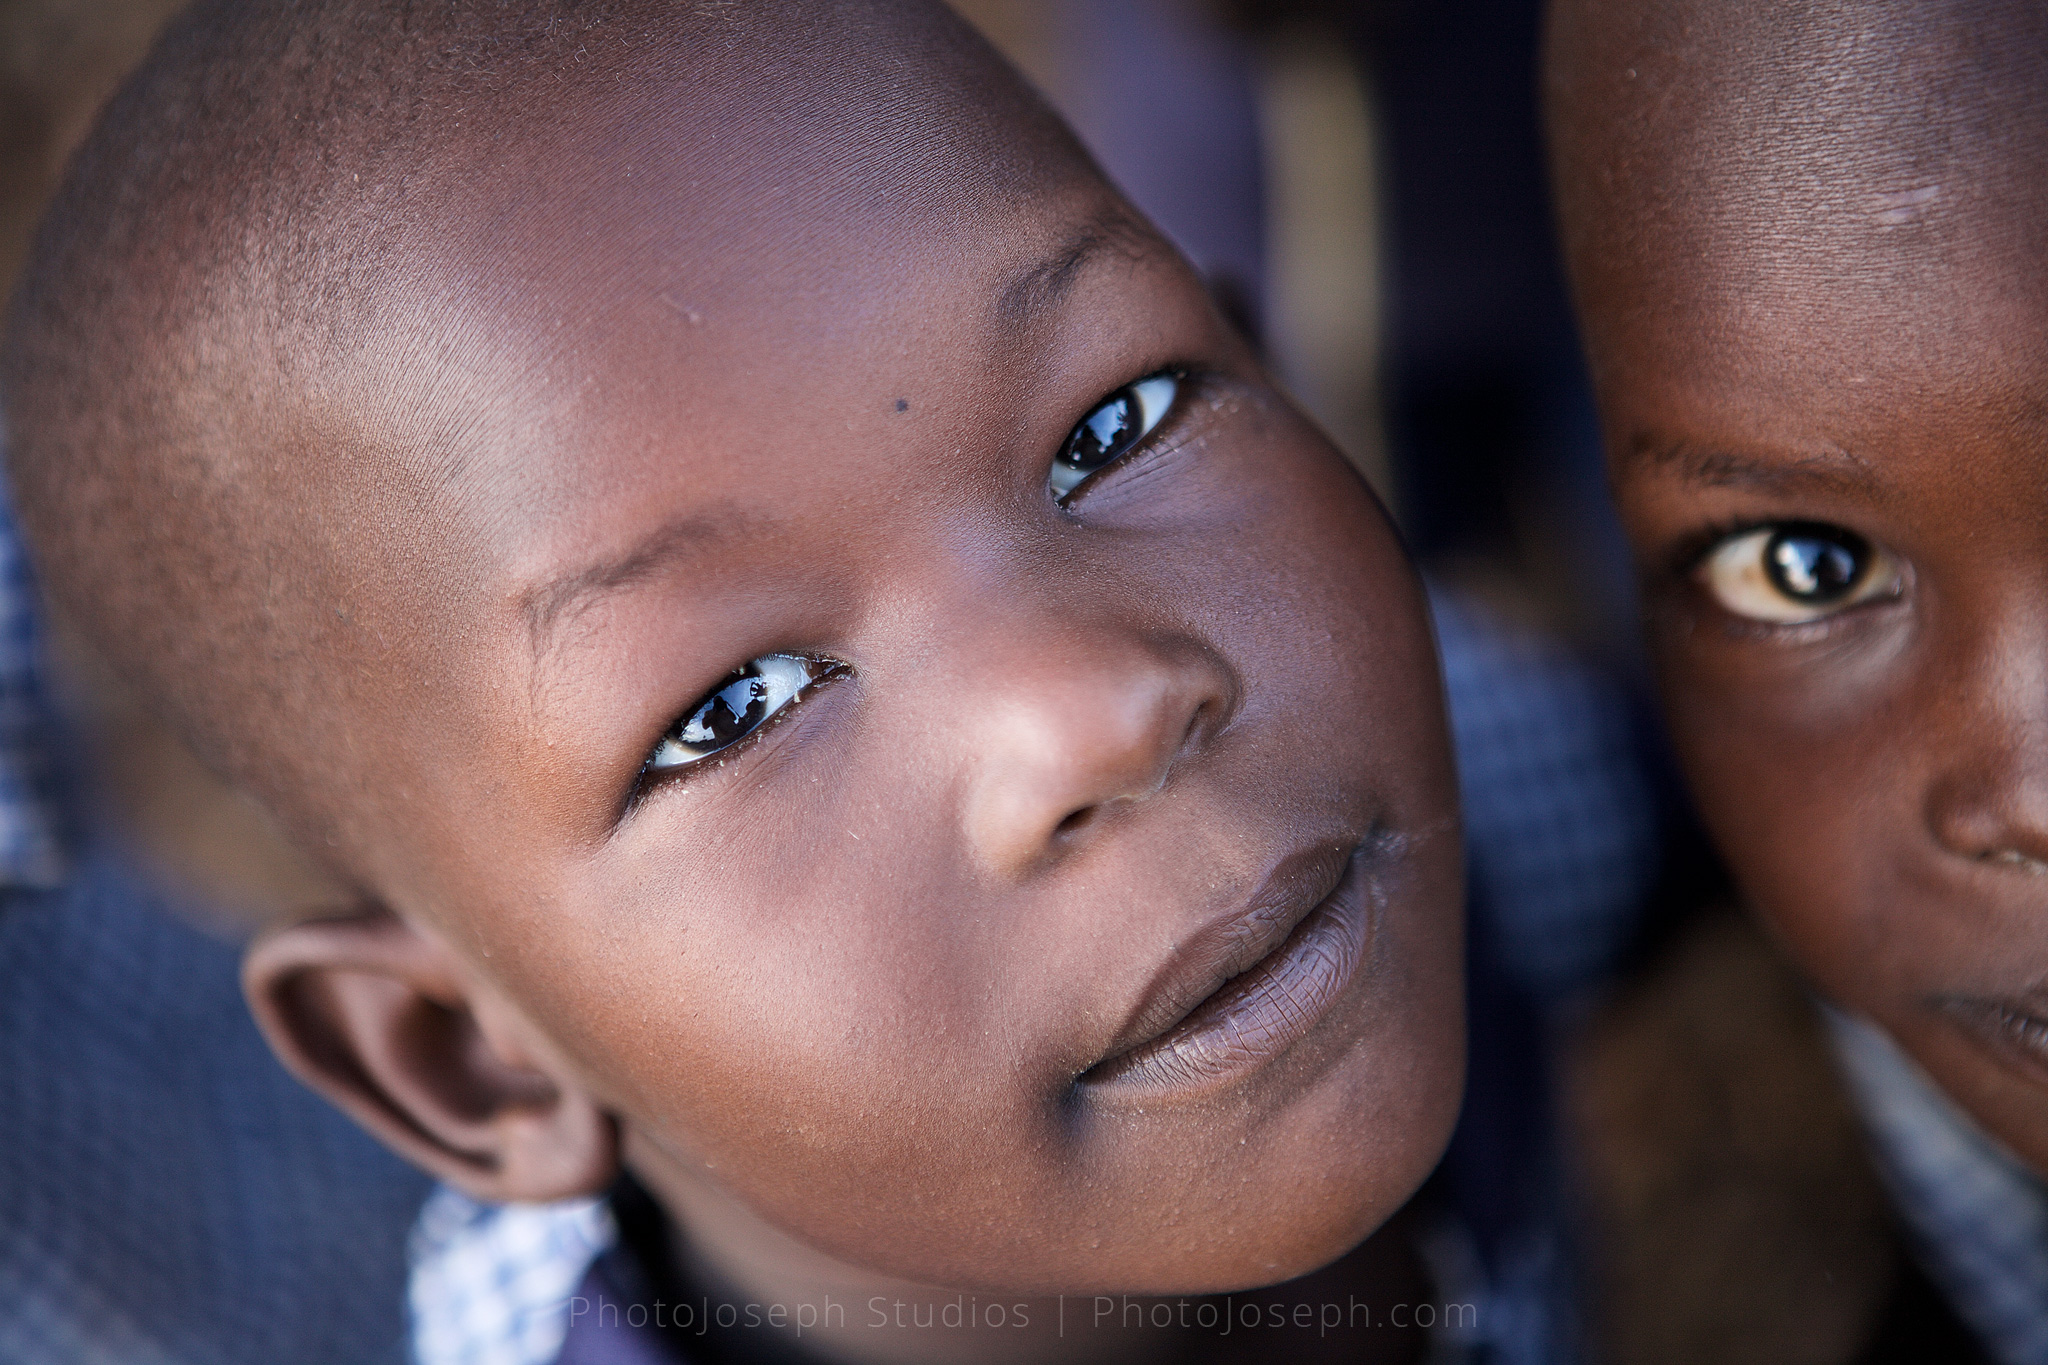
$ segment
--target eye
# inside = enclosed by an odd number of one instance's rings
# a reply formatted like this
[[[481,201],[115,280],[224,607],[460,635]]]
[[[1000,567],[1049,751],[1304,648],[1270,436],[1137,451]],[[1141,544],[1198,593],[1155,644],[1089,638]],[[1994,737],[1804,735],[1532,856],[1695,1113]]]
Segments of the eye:
[[[657,744],[645,766],[645,772],[669,771],[689,766],[713,756],[750,735],[775,714],[791,704],[826,669],[816,660],[792,655],[776,654],[758,657],[734,672],[689,710]]]
[[[1757,528],[1731,536],[1710,551],[1698,572],[1700,579],[1723,608],[1740,617],[1777,624],[1796,624],[1820,619],[1861,603],[1898,594],[1903,580],[1894,558],[1853,532],[1823,523],[1797,522]]]
[[[1142,379],[1112,394],[1087,415],[1071,433],[1054,460],[1047,484],[1057,500],[1064,502],[1068,495],[1092,474],[1117,460],[1157,427],[1174,403],[1181,377],[1167,372]]]

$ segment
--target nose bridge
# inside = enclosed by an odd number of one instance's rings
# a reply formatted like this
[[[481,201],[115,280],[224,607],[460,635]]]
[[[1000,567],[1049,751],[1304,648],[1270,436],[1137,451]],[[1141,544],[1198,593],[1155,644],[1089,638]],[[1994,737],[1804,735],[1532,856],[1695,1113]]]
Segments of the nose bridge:
[[[1111,612],[1074,613],[1036,605],[983,615],[964,645],[976,680],[967,709],[963,814],[968,840],[981,861],[1004,873],[1019,873],[1084,840],[1111,808],[1148,800],[1162,790],[1177,762],[1221,728],[1237,706],[1238,680],[1217,653],[1187,632],[1156,628]]]
[[[1939,842],[1956,854],[1978,860],[2048,867],[2048,613],[2030,611],[2013,615],[1966,644],[1949,650],[1950,667],[1940,671],[1936,708],[1947,713],[1939,762],[1928,791],[1928,824]]]

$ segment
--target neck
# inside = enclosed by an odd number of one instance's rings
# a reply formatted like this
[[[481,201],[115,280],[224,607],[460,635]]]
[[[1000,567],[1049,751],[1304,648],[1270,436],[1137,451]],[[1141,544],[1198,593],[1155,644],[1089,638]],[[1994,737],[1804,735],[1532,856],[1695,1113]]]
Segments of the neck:
[[[1086,1296],[1060,1298],[951,1290],[906,1280],[828,1256],[769,1222],[716,1183],[712,1175],[631,1129],[624,1138],[627,1165],[669,1215],[674,1263],[714,1312],[732,1304],[739,1329],[767,1339],[779,1332],[785,1349],[865,1365],[917,1365],[973,1359],[980,1365],[1088,1365],[1098,1362],[1144,1362],[1158,1353],[1120,1333],[1092,1330],[1095,1300]]]

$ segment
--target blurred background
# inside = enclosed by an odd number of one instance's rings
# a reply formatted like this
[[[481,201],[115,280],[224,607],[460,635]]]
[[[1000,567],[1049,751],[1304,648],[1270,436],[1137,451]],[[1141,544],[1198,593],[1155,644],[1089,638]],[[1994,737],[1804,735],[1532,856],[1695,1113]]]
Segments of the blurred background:
[[[957,0],[1053,98],[1111,174],[1207,274],[1218,296],[1262,346],[1284,381],[1371,479],[1427,569],[1519,618],[1543,623],[1598,659],[1629,668],[1634,641],[1625,554],[1603,494],[1598,437],[1551,233],[1535,98],[1538,0]]]
[[[1810,1003],[1745,921],[1694,830],[1662,754],[1637,641],[1628,559],[1604,492],[1599,437],[1552,236],[1536,100],[1539,0],[953,0],[1065,113],[1113,179],[1178,243],[1281,378],[1378,491],[1432,582],[1520,634],[1531,667],[1582,669],[1648,778],[1634,820],[1661,861],[1627,882],[1625,924],[1602,930],[1615,948],[1575,956],[1558,941],[1496,944],[1500,967],[1561,1017],[1558,1120],[1596,1290],[1596,1356],[1626,1362],[1875,1360],[1916,1288],[1820,1045]],[[231,935],[328,894],[253,808],[219,787],[60,632],[58,689],[91,744],[124,757],[104,797],[162,872]],[[0,0],[0,285],[11,287],[42,204],[95,112],[178,4],[173,0]]]

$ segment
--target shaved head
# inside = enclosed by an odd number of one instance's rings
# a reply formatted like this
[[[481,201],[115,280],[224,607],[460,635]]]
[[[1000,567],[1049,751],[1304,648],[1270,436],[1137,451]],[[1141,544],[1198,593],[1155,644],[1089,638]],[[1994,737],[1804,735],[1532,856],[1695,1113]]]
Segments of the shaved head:
[[[1444,1149],[1462,1085],[1460,847],[1440,687],[1420,587],[1366,486],[1279,394],[1190,267],[1100,176],[1040,100],[937,0],[604,3],[208,3],[173,30],[74,165],[10,324],[3,369],[23,518],[52,591],[166,715],[377,909],[279,929],[250,952],[244,982],[280,1056],[398,1150],[484,1199],[547,1200],[604,1191],[622,1159],[687,1230],[712,1279],[763,1303],[795,1300],[808,1275],[854,1304],[906,1282],[1034,1293],[1229,1290],[1300,1274],[1352,1248],[1415,1191]]]
[[[45,581],[63,608],[218,770],[263,797],[317,844],[340,832],[299,796],[317,786],[346,800],[358,736],[338,719],[395,634],[461,630],[435,616],[440,586],[477,568],[475,552],[433,530],[433,505],[453,490],[513,480],[543,514],[549,491],[520,452],[534,401],[563,368],[546,338],[580,307],[598,307],[619,262],[683,224],[696,256],[673,258],[667,278],[637,282],[687,328],[705,281],[766,240],[801,256],[832,214],[962,223],[1086,170],[1086,158],[1028,89],[941,5],[903,2],[505,4],[309,0],[293,4],[201,3],[174,24],[73,161],[13,304],[0,366],[15,494]]]

